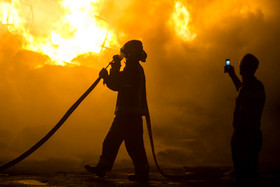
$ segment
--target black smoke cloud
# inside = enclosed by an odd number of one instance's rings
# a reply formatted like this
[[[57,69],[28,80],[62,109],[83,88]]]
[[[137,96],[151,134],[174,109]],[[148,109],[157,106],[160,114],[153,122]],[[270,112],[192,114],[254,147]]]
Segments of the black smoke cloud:
[[[232,130],[232,115],[236,93],[230,78],[223,73],[224,59],[230,58],[238,74],[238,62],[247,52],[256,55],[260,62],[260,66],[256,76],[264,83],[267,97],[262,122],[264,141],[260,162],[262,167],[279,167],[279,149],[280,145],[278,140],[279,128],[280,94],[278,73],[280,69],[278,51],[280,50],[278,34],[280,30],[278,22],[280,15],[276,9],[278,1],[224,1],[187,1],[186,7],[190,7],[192,32],[198,34],[193,41],[184,41],[178,37],[168,22],[173,11],[174,1],[111,1],[107,0],[100,7],[100,16],[110,20],[115,31],[120,34],[120,45],[131,39],[141,39],[148,56],[147,63],[143,64],[146,74],[148,99],[152,120],[156,150],[160,164],[168,166],[197,165],[231,165],[230,141]],[[2,76],[0,84],[1,113],[0,140],[1,162],[5,162],[21,153],[42,137],[53,126],[72,104],[90,85],[97,77],[99,69],[111,59],[112,51],[101,54],[76,58],[83,61],[82,66],[78,67],[65,66],[67,67],[45,65],[50,60],[47,56],[33,52],[22,50],[22,40],[16,36],[1,30],[1,36],[0,71]],[[87,162],[96,163],[101,152],[102,142],[110,126],[113,116],[116,93],[110,91],[100,84],[75,112],[61,129],[41,148],[26,160],[42,160],[50,163],[54,160],[65,159],[78,164]],[[145,133],[146,148],[150,159],[151,157],[150,148],[147,133]],[[118,160],[129,158],[122,147]],[[91,65],[93,61],[98,64],[97,68]]]

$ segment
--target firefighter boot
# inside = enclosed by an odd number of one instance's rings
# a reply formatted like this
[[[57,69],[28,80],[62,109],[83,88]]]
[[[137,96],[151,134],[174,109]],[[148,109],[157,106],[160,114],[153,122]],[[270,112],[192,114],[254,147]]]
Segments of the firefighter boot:
[[[85,169],[89,172],[95,174],[95,175],[100,177],[103,178],[106,174],[107,170],[104,168],[97,165],[98,166],[93,167],[89,165],[85,165]]]

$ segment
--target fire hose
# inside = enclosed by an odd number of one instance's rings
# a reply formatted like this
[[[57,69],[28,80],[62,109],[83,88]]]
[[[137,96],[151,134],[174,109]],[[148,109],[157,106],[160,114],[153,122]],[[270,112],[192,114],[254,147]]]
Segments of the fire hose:
[[[80,104],[88,95],[97,85],[100,82],[101,78],[102,77],[98,77],[97,79],[79,99],[73,104],[59,121],[44,137],[33,146],[25,152],[13,160],[12,160],[9,162],[0,166],[0,172],[4,170],[9,168],[18,163],[27,157],[35,151],[41,146],[58,130],[64,123],[74,111]],[[105,69],[109,68],[108,67],[113,61],[107,65]]]
[[[15,165],[20,162],[26,158],[40,147],[47,141],[48,141],[51,136],[59,129],[75,110],[80,104],[89,94],[97,85],[100,82],[101,78],[100,75],[96,80],[86,91],[68,110],[55,126],[39,141],[29,149],[25,152],[13,160],[7,163],[0,166],[0,172],[9,168]],[[164,173],[159,166],[155,153],[153,138],[152,134],[151,121],[150,119],[149,110],[146,115],[145,115],[148,133],[150,141],[153,158],[156,166],[160,174],[164,177],[173,180],[181,180],[186,178],[186,175],[172,175]],[[106,69],[113,63],[115,59],[109,63],[106,67],[105,69]]]

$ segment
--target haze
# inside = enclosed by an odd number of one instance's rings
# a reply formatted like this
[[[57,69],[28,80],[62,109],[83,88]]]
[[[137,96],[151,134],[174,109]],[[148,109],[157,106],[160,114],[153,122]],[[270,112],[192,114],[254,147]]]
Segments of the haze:
[[[164,166],[231,165],[230,141],[232,130],[232,116],[236,94],[233,84],[228,76],[223,73],[224,60],[229,57],[238,74],[238,61],[247,53],[252,53],[259,59],[260,65],[256,75],[264,84],[267,98],[262,119],[262,126],[264,141],[260,157],[261,167],[280,167],[280,146],[279,137],[280,129],[279,125],[280,99],[279,77],[280,63],[279,51],[280,15],[278,9],[280,2],[276,0],[223,0],[180,1],[188,10],[190,18],[187,29],[183,27],[189,38],[179,33],[172,21],[175,1],[151,1],[105,0],[99,2],[98,15],[105,19],[112,33],[118,36],[118,41],[98,52],[89,51],[76,57],[62,66],[57,64],[46,54],[24,49],[26,41],[23,37],[8,30],[6,24],[0,24],[0,104],[0,163],[4,163],[16,157],[35,143],[53,127],[68,109],[96,79],[101,68],[107,65],[125,42],[132,39],[141,39],[148,56],[147,61],[143,66],[146,74],[148,102],[152,121],[155,145],[159,163]],[[110,90],[100,83],[51,139],[23,162],[39,161],[49,163],[60,160],[76,163],[79,168],[85,163],[96,163],[99,157],[103,140],[113,120],[117,93]],[[30,0],[25,2],[33,5],[34,17],[31,30],[41,36],[50,33],[57,19],[65,15],[58,0],[38,1]],[[116,162],[122,164],[129,158],[123,146]],[[153,163],[147,133],[145,130],[145,144],[151,165]]]

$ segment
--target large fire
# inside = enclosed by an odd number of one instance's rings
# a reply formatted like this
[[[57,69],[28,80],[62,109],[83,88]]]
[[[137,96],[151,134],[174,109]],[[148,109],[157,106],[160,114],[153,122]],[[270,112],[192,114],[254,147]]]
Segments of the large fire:
[[[99,0],[84,0],[80,1],[74,0],[62,0],[60,3],[64,10],[65,15],[55,23],[53,25],[52,31],[46,36],[35,35],[30,32],[30,21],[28,16],[19,16],[22,6],[22,1],[18,0],[11,1],[5,1],[0,3],[0,19],[2,16],[2,24],[7,25],[9,31],[22,36],[25,42],[23,47],[24,49],[34,51],[48,55],[52,59],[51,63],[63,65],[67,62],[71,62],[71,60],[79,55],[90,52],[100,52],[103,48],[118,45],[117,37],[104,20],[101,20],[96,8],[99,4]]]
[[[50,64],[61,65],[77,63],[72,60],[76,57],[91,52],[98,53],[105,48],[112,48],[119,49],[120,46],[119,41],[114,28],[103,19],[99,12],[99,7],[106,1],[100,0],[60,0],[56,1],[56,6],[60,5],[59,18],[50,20],[49,18],[54,16],[50,14],[55,14],[57,13],[41,9],[34,14],[36,8],[32,7],[31,1],[19,0],[0,0],[0,23],[6,27],[8,31],[19,36],[23,39],[23,49],[30,50],[47,55],[51,58]],[[171,29],[178,35],[181,40],[188,41],[192,40],[197,36],[189,30],[190,13],[181,1],[175,1],[174,5],[174,9],[169,21]],[[34,0],[33,3],[50,3],[53,1],[40,1],[38,2]],[[39,15],[43,17],[40,24],[36,18]]]

